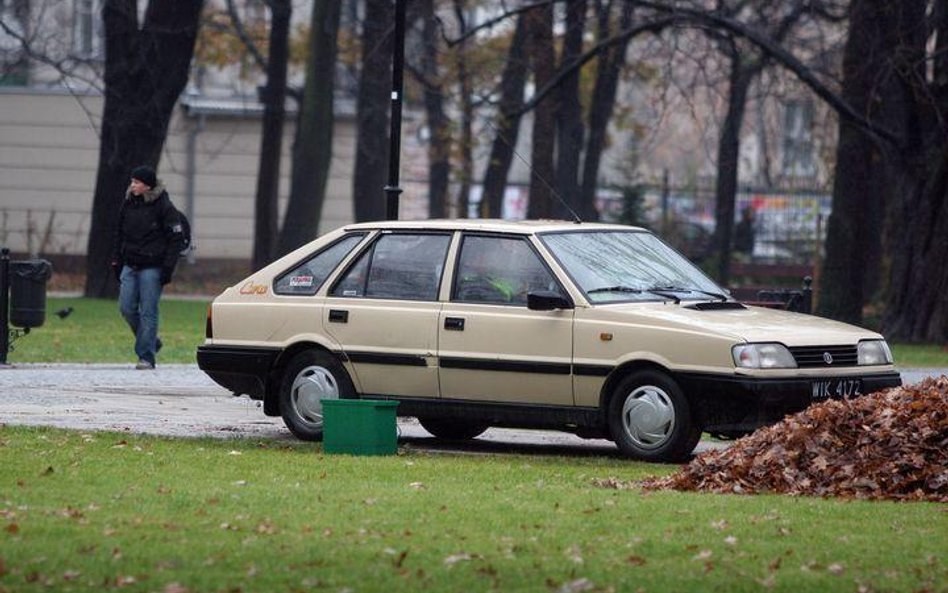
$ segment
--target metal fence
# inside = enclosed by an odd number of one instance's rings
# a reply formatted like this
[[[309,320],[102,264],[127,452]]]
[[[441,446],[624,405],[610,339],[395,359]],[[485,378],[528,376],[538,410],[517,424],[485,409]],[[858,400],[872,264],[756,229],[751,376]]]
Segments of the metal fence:
[[[826,221],[831,211],[831,195],[827,192],[812,191],[744,190],[737,193],[735,208],[735,224],[739,221],[743,210],[748,207],[754,210],[755,243],[750,258],[755,262],[812,265],[824,242]],[[645,187],[638,192],[645,224],[660,233],[669,241],[691,258],[699,260],[709,254],[715,225],[715,198],[713,189]],[[618,193],[600,197],[600,209],[605,220],[620,220],[624,208],[622,195]]]

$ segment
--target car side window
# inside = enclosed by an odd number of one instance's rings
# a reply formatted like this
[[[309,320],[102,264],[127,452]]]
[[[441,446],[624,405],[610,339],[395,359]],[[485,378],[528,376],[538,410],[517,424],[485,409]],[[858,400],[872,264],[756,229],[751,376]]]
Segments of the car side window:
[[[527,305],[527,294],[532,291],[551,291],[563,294],[559,284],[525,239],[485,236],[466,236],[462,243],[452,300],[456,302],[488,303],[522,305]]]
[[[274,293],[284,295],[314,295],[331,272],[364,237],[364,233],[348,235],[277,278],[274,283]]]
[[[412,300],[437,300],[445,260],[451,236],[447,234],[423,234],[393,233],[382,235],[345,274],[331,292],[332,296],[378,298]]]

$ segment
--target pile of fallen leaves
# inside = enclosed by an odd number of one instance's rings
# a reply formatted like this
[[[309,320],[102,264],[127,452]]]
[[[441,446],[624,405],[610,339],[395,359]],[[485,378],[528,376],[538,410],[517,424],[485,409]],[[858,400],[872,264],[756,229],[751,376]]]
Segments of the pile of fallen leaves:
[[[709,451],[700,455],[676,474],[649,482],[645,487],[726,493],[776,493],[850,498],[948,502],[948,376],[927,379],[913,386],[890,389],[849,400],[823,402],[741,439],[728,449]]]

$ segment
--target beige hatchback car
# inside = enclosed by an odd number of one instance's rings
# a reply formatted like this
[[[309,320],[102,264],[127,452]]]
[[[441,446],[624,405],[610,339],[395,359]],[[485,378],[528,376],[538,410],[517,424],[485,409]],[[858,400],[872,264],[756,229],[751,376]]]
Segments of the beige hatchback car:
[[[205,343],[197,352],[198,365],[222,387],[264,402],[264,414],[282,417],[293,434],[306,441],[322,437],[322,400],[329,398],[397,399],[399,416],[414,416],[435,437],[470,440],[491,426],[559,429],[583,436],[612,439],[625,455],[646,460],[677,461],[690,455],[702,432],[731,436],[741,435],[827,398],[852,397],[901,383],[885,340],[877,333],[818,317],[749,306],[737,302],[686,259],[647,230],[628,226],[547,221],[444,220],[353,224],[323,236],[226,289],[209,307]]]

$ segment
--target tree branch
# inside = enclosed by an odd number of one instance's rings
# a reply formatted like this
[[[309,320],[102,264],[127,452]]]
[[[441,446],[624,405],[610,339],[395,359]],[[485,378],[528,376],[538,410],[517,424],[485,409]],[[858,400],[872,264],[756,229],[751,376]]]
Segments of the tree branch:
[[[673,6],[649,0],[626,0],[635,2],[640,6],[677,17],[681,21],[710,24],[729,31],[751,42],[767,55],[787,69],[843,117],[871,134],[896,146],[900,146],[903,140],[893,132],[875,124],[858,112],[838,94],[821,82],[806,65],[790,52],[765,35],[738,21],[720,14]]]
[[[234,0],[227,0],[227,10],[238,37],[250,53],[256,64],[261,70],[266,71],[266,61],[246,30],[236,8]],[[271,3],[267,1],[267,5],[273,10]]]
[[[506,113],[506,117],[517,117],[533,109],[565,79],[588,62],[610,47],[620,44],[640,34],[648,32],[658,32],[674,24],[680,20],[676,15],[660,19],[628,28],[614,36],[601,41],[565,66],[545,85],[535,93],[533,97],[514,112]]]

